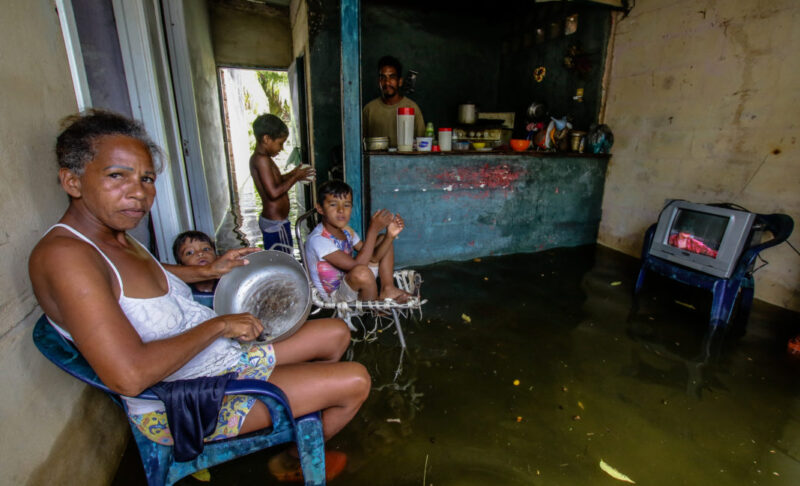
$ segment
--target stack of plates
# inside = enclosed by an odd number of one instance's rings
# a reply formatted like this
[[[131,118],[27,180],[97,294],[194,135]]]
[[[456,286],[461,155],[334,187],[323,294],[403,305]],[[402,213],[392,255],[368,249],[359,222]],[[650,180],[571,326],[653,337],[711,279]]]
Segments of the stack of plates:
[[[380,150],[384,150],[388,149],[389,141],[388,137],[382,136],[384,137],[371,137],[365,138],[365,150],[372,151]]]

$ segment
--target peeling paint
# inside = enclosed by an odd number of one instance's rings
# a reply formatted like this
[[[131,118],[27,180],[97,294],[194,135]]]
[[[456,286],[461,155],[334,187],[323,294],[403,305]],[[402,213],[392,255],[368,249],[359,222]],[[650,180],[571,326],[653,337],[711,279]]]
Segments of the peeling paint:
[[[515,182],[527,174],[527,170],[504,164],[495,165],[485,164],[479,167],[458,167],[433,175],[437,183],[433,185],[446,191],[460,190],[487,189],[485,192],[468,194],[474,198],[484,198],[489,196],[489,191],[496,190],[513,191]]]

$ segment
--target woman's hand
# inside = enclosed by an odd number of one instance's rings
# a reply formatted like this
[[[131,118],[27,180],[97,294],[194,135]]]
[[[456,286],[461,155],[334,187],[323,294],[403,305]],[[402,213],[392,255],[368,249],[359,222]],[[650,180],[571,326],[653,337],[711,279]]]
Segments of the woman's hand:
[[[237,340],[243,342],[253,341],[259,337],[263,331],[263,326],[260,320],[249,313],[230,314],[218,316],[226,324],[223,333],[224,337]]]
[[[208,265],[213,276],[213,278],[218,278],[229,272],[234,268],[240,266],[246,265],[250,262],[243,257],[261,250],[258,248],[241,248],[229,250]]]

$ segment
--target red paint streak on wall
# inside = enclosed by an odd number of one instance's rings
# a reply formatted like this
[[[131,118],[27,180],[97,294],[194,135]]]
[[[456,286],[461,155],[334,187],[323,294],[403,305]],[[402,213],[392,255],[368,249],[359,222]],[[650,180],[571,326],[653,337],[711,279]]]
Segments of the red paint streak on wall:
[[[479,198],[486,198],[492,190],[499,190],[512,191],[514,182],[526,173],[526,169],[514,169],[505,164],[490,167],[489,163],[477,168],[456,168],[437,174],[432,175],[437,182],[433,186],[446,191],[478,189],[483,191],[473,196]]]

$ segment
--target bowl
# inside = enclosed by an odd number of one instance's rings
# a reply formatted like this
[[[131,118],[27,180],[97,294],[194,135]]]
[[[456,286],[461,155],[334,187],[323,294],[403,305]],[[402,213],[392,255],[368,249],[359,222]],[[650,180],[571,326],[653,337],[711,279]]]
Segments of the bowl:
[[[388,149],[389,141],[388,137],[369,137],[364,140],[366,150],[371,151],[385,150]]]
[[[247,255],[249,264],[235,268],[221,278],[216,289],[214,299],[214,309],[218,315],[249,312],[261,320],[264,327],[264,331],[258,341],[275,342],[288,338],[302,326],[310,312],[311,304],[311,292],[307,278],[301,264],[290,255],[281,251],[267,250]]]
[[[509,142],[512,149],[519,152],[527,150],[530,146],[530,140],[524,139],[511,139]]]
[[[486,144],[485,142],[472,142],[472,145],[474,149],[479,150],[485,148]]]

